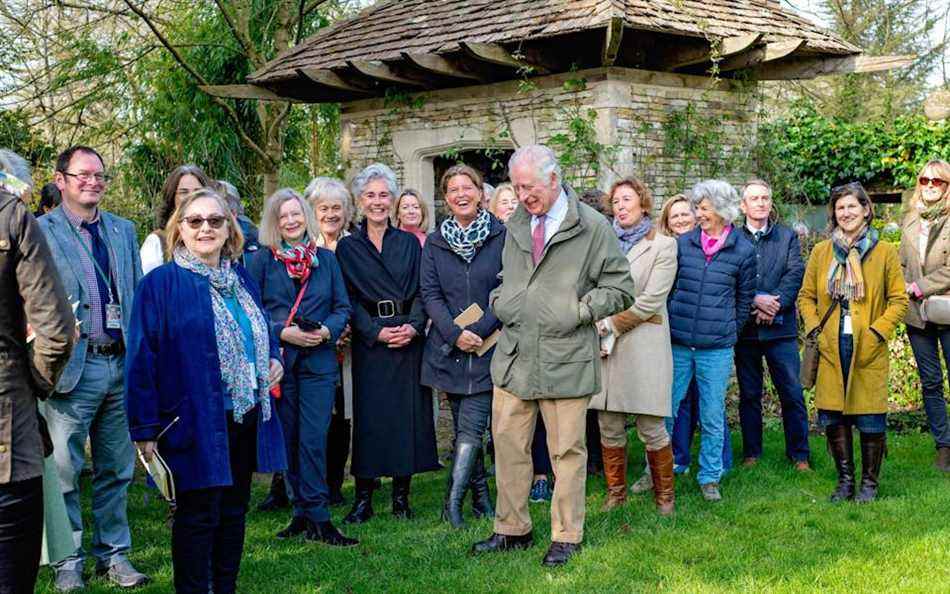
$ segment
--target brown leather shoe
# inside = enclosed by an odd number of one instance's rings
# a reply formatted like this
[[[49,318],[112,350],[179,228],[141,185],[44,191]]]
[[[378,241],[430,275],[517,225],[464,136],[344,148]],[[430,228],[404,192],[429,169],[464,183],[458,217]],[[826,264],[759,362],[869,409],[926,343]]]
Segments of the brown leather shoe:
[[[745,457],[742,463],[743,467],[749,468],[753,467],[757,465],[759,459],[756,457]]]
[[[946,446],[938,447],[935,462],[935,466],[939,471],[950,473],[950,447]]]
[[[654,451],[647,451],[647,458],[654,485],[654,499],[659,515],[664,516],[673,515],[675,504],[673,453],[671,444],[661,449]]]
[[[809,472],[812,470],[808,461],[804,460],[802,461],[795,461],[794,466],[795,470],[799,472]]]
[[[607,497],[602,506],[601,511],[609,511],[626,503],[626,481],[627,459],[626,447],[610,447],[602,444],[604,473],[607,486]]]

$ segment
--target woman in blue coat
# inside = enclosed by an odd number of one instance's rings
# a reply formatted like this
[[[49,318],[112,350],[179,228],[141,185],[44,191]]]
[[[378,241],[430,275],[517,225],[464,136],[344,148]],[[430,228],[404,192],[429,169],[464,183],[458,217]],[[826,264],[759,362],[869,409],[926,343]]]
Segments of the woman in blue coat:
[[[483,344],[501,325],[488,306],[489,293],[500,284],[505,228],[501,222],[481,207],[483,181],[480,174],[467,165],[455,165],[445,172],[441,184],[451,215],[428,238],[422,253],[421,278],[421,296],[432,325],[426,341],[422,373],[422,384],[446,392],[452,409],[455,434],[455,454],[444,507],[444,517],[456,528],[463,527],[462,504],[466,491],[471,488],[474,512],[478,517],[494,515],[483,460],[482,443],[491,410],[493,388],[490,373],[490,364],[493,348],[483,351]],[[483,311],[482,317],[461,327],[453,320],[474,303]]]
[[[283,437],[269,390],[283,375],[277,343],[272,336],[255,284],[235,260],[242,255],[243,235],[222,197],[210,189],[200,189],[183,199],[170,218],[165,233],[173,261],[154,270],[136,289],[127,343],[126,372],[126,397],[131,437],[147,460],[158,450],[171,470],[178,494],[172,531],[172,557],[176,592],[208,592],[209,583],[216,594],[235,593],[243,546],[252,472],[274,472],[286,468]]]
[[[698,183],[691,191],[691,200],[696,208],[699,227],[678,237],[677,276],[668,300],[673,358],[673,378],[672,411],[678,411],[691,382],[695,377],[699,399],[699,414],[702,427],[698,479],[704,498],[709,501],[720,501],[719,481],[722,471],[726,387],[732,370],[734,345],[750,314],[755,291],[756,261],[754,247],[731,225],[739,213],[739,195],[731,185],[724,181],[710,180]],[[672,431],[673,420],[669,420],[667,430]]]
[[[293,505],[293,517],[289,526],[277,534],[279,539],[305,534],[307,540],[323,542],[335,546],[351,546],[357,544],[356,540],[344,537],[331,523],[329,508],[329,490],[327,482],[327,439],[339,373],[335,345],[349,319],[351,309],[340,270],[333,252],[315,246],[319,231],[311,206],[292,190],[282,189],[271,196],[264,207],[259,238],[263,248],[254,255],[248,270],[259,286],[265,309],[269,313],[274,334],[280,337],[286,371],[281,386],[281,397],[277,404],[287,446],[288,470],[286,474]]]

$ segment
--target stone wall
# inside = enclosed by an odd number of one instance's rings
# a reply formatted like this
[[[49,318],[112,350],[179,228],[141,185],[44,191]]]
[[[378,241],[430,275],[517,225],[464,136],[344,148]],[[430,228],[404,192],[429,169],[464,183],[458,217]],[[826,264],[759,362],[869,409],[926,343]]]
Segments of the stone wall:
[[[580,171],[572,183],[579,189],[598,187],[604,191],[618,177],[635,174],[644,178],[656,194],[658,207],[664,198],[696,181],[702,168],[688,164],[676,155],[664,155],[664,124],[672,111],[682,109],[692,102],[698,113],[724,116],[720,132],[724,153],[745,151],[755,137],[754,102],[735,85],[725,82],[716,83],[706,77],[658,73],[622,68],[604,68],[530,79],[530,85],[516,81],[423,93],[394,101],[375,99],[344,104],[342,118],[342,151],[351,175],[370,162],[379,160],[391,165],[404,185],[419,188],[430,202],[435,190],[432,158],[450,151],[497,147],[506,148],[550,140],[556,134],[565,133],[572,112],[594,110],[598,142],[612,148],[610,162],[603,162],[600,176],[584,176]],[[587,84],[581,89],[566,83],[581,79]],[[738,183],[745,173],[726,176]]]

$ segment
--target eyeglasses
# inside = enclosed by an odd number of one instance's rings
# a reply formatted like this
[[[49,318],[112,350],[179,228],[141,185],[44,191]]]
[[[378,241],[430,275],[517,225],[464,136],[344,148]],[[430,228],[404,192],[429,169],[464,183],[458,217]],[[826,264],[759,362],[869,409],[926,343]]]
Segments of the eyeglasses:
[[[214,215],[207,217],[202,217],[196,215],[182,218],[182,222],[186,223],[191,229],[196,230],[200,229],[206,221],[212,229],[220,229],[226,221],[226,217],[218,215]]]
[[[943,188],[948,185],[948,181],[938,178],[930,178],[922,176],[918,178],[918,182],[920,186],[927,186],[932,185],[938,188]]]
[[[112,181],[112,176],[101,173],[92,174],[86,173],[81,173],[77,174],[66,172],[62,172],[63,175],[67,177],[73,177],[84,183],[89,183],[94,181],[98,183],[108,183]]]
[[[863,185],[859,182],[850,182],[845,184],[837,186],[832,188],[831,193],[836,194],[845,190],[854,190],[863,189]]]

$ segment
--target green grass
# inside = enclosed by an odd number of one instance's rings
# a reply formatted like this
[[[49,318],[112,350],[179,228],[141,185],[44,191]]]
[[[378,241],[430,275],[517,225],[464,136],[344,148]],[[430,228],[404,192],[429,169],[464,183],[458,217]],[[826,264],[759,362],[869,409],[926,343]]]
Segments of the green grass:
[[[693,476],[677,478],[677,513],[673,519],[658,518],[650,496],[634,496],[625,507],[608,514],[598,512],[604,497],[603,479],[588,480],[588,511],[584,551],[566,567],[552,570],[539,565],[549,539],[549,516],[547,504],[531,504],[537,544],[527,551],[474,558],[467,554],[472,543],[491,534],[490,520],[470,521],[468,527],[457,532],[439,520],[445,472],[427,474],[414,479],[412,503],[417,518],[405,523],[389,516],[389,483],[375,497],[376,518],[364,526],[343,528],[346,534],[361,539],[360,546],[342,551],[299,541],[279,542],[272,536],[288,522],[286,513],[251,513],[238,591],[274,594],[288,592],[680,592],[685,593],[780,592],[902,592],[950,593],[950,478],[933,469],[933,447],[930,435],[890,435],[879,500],[871,505],[829,504],[826,497],[834,487],[834,470],[821,437],[811,438],[815,473],[797,474],[783,459],[781,433],[768,431],[764,458],[754,469],[734,469],[722,482],[724,501],[715,505],[703,502]],[[172,574],[164,505],[153,497],[145,504],[145,487],[138,481],[129,494],[135,565],[155,578],[141,593],[172,592]],[[630,480],[642,469],[642,446],[632,438]],[[41,570],[39,592],[52,592],[50,570]],[[93,578],[87,592],[120,591]],[[267,483],[255,484],[254,502],[262,499]],[[336,508],[333,517],[338,523],[347,509]],[[352,483],[344,493],[352,498]]]

